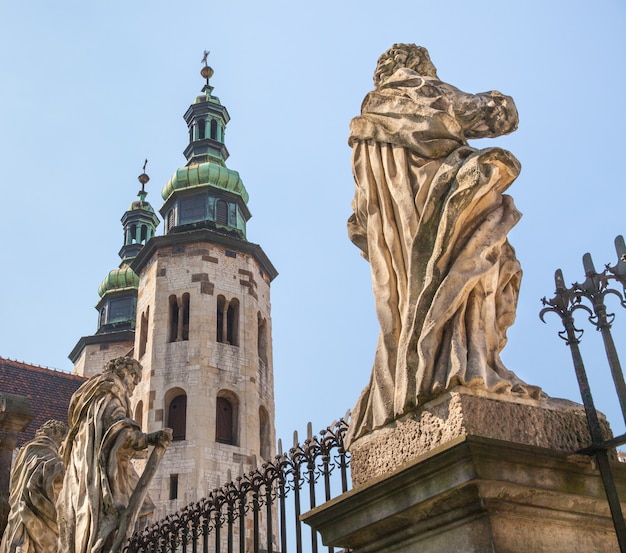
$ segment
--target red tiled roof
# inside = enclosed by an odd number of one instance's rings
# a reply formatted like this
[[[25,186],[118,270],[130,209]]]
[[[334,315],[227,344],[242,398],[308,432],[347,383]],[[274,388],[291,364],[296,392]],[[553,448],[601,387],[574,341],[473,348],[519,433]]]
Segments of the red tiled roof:
[[[42,367],[11,360],[0,357],[0,391],[27,397],[30,401],[30,408],[34,417],[25,432],[19,433],[17,437],[19,447],[28,441],[34,438],[36,430],[47,420],[54,419],[67,422],[67,410],[72,395],[87,378]]]

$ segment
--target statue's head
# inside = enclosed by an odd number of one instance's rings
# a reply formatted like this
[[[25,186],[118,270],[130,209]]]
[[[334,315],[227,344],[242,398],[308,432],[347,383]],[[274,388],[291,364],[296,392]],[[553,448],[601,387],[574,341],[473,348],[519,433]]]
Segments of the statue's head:
[[[399,69],[405,67],[415,71],[421,75],[431,77],[438,78],[435,66],[430,59],[429,54],[426,48],[412,44],[394,44],[390,49],[385,52],[379,57],[374,75],[374,83],[377,88],[382,81],[389,77]]]
[[[68,432],[68,426],[64,422],[56,420],[47,420],[36,432],[36,437],[46,436],[53,440],[58,446],[65,438]]]
[[[110,360],[105,367],[104,372],[112,372],[125,381],[128,384],[131,394],[137,384],[141,381],[142,375],[142,365],[137,361],[129,357],[120,357]]]

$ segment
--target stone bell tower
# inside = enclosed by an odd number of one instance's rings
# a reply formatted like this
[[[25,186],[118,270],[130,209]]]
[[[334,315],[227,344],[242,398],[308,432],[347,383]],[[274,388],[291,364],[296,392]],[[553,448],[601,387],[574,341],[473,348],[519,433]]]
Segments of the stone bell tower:
[[[173,429],[173,440],[152,483],[150,494],[157,507],[156,517],[161,517],[205,496],[210,491],[226,482],[228,470],[235,476],[274,456],[274,396],[271,341],[270,283],[278,273],[261,248],[246,239],[246,223],[251,216],[247,206],[248,194],[238,173],[225,165],[229,154],[224,143],[225,129],[230,117],[208,82],[214,71],[205,64],[202,73],[206,85],[184,115],[189,133],[189,144],[183,151],[188,163],[175,172],[162,191],[164,203],[160,211],[164,221],[164,235],[150,239],[129,265],[139,278],[134,355],[143,366],[143,378],[133,397],[134,416],[146,433],[166,426]]]

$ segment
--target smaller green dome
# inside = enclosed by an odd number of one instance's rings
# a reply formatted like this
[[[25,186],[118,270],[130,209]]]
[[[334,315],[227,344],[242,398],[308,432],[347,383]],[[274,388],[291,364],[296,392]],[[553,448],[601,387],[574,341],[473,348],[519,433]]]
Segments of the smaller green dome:
[[[247,205],[249,196],[237,171],[231,170],[225,166],[214,161],[207,161],[201,163],[179,168],[166,184],[162,191],[162,197],[166,202],[174,191],[183,189],[212,187],[230,192],[239,195]]]
[[[138,289],[139,283],[139,278],[129,266],[123,264],[123,266],[110,272],[100,285],[98,289],[99,296],[102,297],[107,293],[113,291],[120,291],[132,289]]]
[[[148,211],[154,213],[154,210],[150,203],[145,201],[139,200],[135,200],[137,201],[133,201],[128,210],[129,211],[134,211],[141,210]]]

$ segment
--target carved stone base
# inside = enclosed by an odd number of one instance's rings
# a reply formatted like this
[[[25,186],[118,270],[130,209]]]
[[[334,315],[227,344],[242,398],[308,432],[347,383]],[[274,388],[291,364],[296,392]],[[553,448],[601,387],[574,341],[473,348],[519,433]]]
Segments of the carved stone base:
[[[414,412],[353,442],[350,446],[352,481],[357,486],[386,474],[410,462],[419,456],[460,437],[470,435],[479,436],[573,453],[590,445],[591,441],[583,407],[571,401],[553,398],[535,400],[508,394],[498,394],[462,387],[457,387],[419,408]],[[608,423],[602,419],[605,438],[612,437]]]
[[[391,552],[396,553],[518,553],[539,552],[562,553],[610,553],[619,551],[601,479],[590,458],[532,446],[473,436],[462,436],[414,460],[400,469],[357,488],[303,515],[302,519],[321,533],[323,544],[351,549],[357,553]],[[626,465],[615,463],[615,474],[620,496],[626,498]]]

